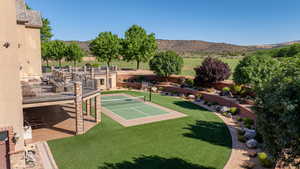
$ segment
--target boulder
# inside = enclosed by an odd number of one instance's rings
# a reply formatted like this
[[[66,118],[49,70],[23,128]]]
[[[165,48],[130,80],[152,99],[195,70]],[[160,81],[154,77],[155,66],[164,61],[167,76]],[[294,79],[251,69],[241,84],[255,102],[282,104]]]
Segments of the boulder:
[[[245,161],[241,166],[246,169],[252,169],[257,165],[253,162],[249,161]]]
[[[248,148],[253,149],[257,147],[258,142],[254,139],[251,139],[247,141],[246,144]]]
[[[249,157],[253,158],[257,156],[257,152],[254,150],[249,150],[247,154]]]
[[[245,134],[244,135],[247,140],[254,139],[256,136],[256,131],[254,130],[245,128],[245,130],[244,128]]]
[[[188,99],[195,99],[196,98],[195,95],[188,95]]]
[[[220,106],[219,108],[218,106],[219,112],[224,113],[229,111],[231,109],[229,107],[225,106]]]

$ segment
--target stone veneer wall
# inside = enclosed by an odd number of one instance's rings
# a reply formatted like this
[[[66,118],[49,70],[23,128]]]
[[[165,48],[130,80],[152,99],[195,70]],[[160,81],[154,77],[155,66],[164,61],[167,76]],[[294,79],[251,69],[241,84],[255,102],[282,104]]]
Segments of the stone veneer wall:
[[[75,104],[76,120],[76,135],[79,135],[84,133],[84,123],[82,107],[82,83],[80,82],[75,82],[75,88],[74,86],[75,92]]]
[[[11,169],[24,169],[25,165],[25,152],[23,151],[18,151],[20,152],[15,152],[11,154],[10,153]]]
[[[134,75],[126,74],[122,74],[117,76],[117,87],[120,87],[121,84],[122,86],[122,83],[128,83],[124,81],[126,81],[135,80],[133,79],[138,79],[141,77],[142,77],[147,80],[151,81],[153,80],[157,81],[161,81],[162,79],[153,74],[151,75]],[[224,80],[226,81],[222,81],[214,83],[211,84],[211,87],[216,88],[216,89],[221,90],[225,87],[230,87],[234,85],[234,82],[231,80]],[[174,76],[170,76],[167,80],[169,82],[176,83],[180,83],[181,81],[181,79],[193,79],[193,77],[191,76],[178,76],[172,75]],[[119,83],[119,86],[118,85]]]
[[[25,156],[24,151],[15,151],[15,143],[13,141],[14,136],[14,132],[12,127],[2,127],[1,129],[0,127],[0,132],[8,132],[8,137],[9,149],[9,153],[10,165],[12,169],[24,169],[25,163]]]
[[[130,88],[128,87],[135,89],[141,89],[142,85],[141,83],[133,82],[121,82],[123,83],[118,82],[117,85],[117,87],[126,88]]]
[[[190,95],[188,94],[196,95],[200,94],[202,95],[204,100],[211,102],[216,102],[220,105],[231,107],[237,107],[240,111],[240,115],[243,117],[247,117],[252,119],[256,119],[256,115],[254,114],[250,108],[245,105],[239,104],[234,101],[234,100],[224,97],[211,93],[210,93],[203,91],[198,91],[191,89],[182,88],[171,86],[166,86],[162,85],[160,86],[156,86],[163,88],[163,91],[172,92],[183,93],[181,94]]]

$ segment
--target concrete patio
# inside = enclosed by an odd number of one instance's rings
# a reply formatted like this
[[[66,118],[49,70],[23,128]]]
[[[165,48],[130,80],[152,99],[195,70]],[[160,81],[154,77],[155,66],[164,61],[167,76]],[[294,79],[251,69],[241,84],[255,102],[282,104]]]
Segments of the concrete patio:
[[[51,140],[69,137],[76,135],[76,116],[74,104],[67,104],[63,105],[60,105],[41,107],[36,108],[24,109],[24,116],[25,120],[29,118],[37,120],[44,124],[32,129],[32,139],[26,140],[26,143],[29,144],[38,142]],[[84,111],[84,121],[83,123],[84,133],[86,132],[97,124],[95,118],[90,115],[87,115]]]

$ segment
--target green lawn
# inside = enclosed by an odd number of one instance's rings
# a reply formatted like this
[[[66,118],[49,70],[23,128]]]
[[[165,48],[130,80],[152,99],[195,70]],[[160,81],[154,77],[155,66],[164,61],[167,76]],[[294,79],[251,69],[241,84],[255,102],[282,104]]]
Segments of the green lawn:
[[[60,169],[222,169],[229,158],[231,151],[231,139],[230,134],[225,124],[216,116],[212,113],[202,109],[191,103],[180,99],[167,96],[153,95],[153,102],[171,109],[185,113],[188,117],[132,127],[125,128],[121,126],[116,122],[105,116],[101,125],[96,126],[84,135],[58,140],[50,141],[49,144],[55,159]],[[136,96],[148,95],[145,93],[130,91],[118,91]]]
[[[203,58],[184,58],[184,66],[181,75],[188,75],[193,76],[195,75],[194,68],[202,64]],[[124,68],[136,68],[136,62],[115,61],[114,61],[113,60],[112,65],[114,65]],[[232,70],[233,71],[241,59],[242,58],[219,58],[224,62],[229,64]],[[148,70],[149,68],[148,63],[141,63],[140,68]],[[98,63],[101,65],[105,65],[105,63],[103,62],[83,62],[78,65],[83,65],[87,63]],[[64,62],[63,65],[72,65],[72,63]],[[53,62],[52,65],[58,65],[58,63],[57,62]]]

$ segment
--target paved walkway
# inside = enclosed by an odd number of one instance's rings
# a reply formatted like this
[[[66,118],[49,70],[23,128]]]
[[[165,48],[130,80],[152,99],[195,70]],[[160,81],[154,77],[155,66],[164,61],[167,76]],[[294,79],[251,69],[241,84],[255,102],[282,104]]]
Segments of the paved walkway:
[[[53,157],[49,147],[48,146],[47,142],[40,142],[36,144],[37,146],[37,148],[40,154],[40,158],[43,165],[43,169],[58,169],[58,168]]]
[[[237,128],[239,127],[237,123],[231,118],[226,117],[220,114],[215,112],[216,111],[202,104],[197,102],[192,102],[195,104],[201,106],[201,107],[213,112],[220,118],[222,119],[227,126],[230,132],[232,140],[232,150],[230,158],[224,168],[225,169],[244,169],[242,166],[243,163],[247,161],[251,161],[257,163],[256,159],[252,159],[248,156],[249,150],[246,146],[246,145],[238,141],[238,137]],[[264,169],[258,165],[255,165],[257,166],[253,169]]]

